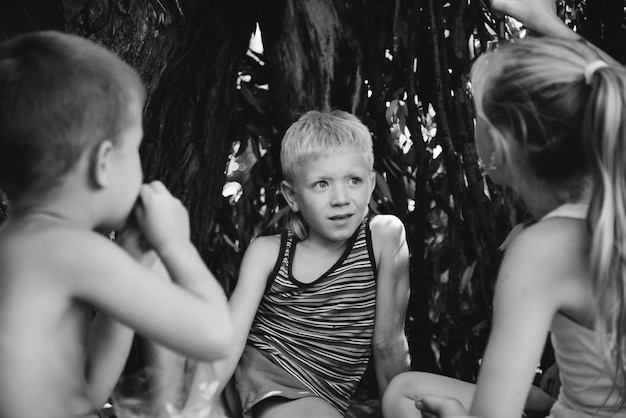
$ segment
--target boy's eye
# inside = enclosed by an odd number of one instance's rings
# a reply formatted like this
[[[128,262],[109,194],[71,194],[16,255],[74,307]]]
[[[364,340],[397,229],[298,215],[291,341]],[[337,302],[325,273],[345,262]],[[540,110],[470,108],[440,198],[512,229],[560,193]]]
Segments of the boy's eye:
[[[362,179],[358,177],[354,177],[350,179],[350,183],[354,185],[357,185],[362,183]]]
[[[327,181],[319,181],[315,183],[314,184],[314,188],[323,189],[329,186]]]

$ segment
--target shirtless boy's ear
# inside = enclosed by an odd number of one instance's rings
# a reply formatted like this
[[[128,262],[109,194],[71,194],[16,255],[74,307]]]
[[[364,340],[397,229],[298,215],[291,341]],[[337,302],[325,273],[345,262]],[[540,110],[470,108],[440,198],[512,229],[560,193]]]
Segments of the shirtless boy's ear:
[[[113,144],[110,140],[104,140],[95,147],[90,164],[90,174],[91,180],[96,187],[101,188],[106,187],[108,184],[110,179],[111,163]]]
[[[295,191],[292,185],[288,181],[284,180],[281,183],[281,190],[283,195],[292,211],[297,212],[299,211],[297,200],[295,198]]]

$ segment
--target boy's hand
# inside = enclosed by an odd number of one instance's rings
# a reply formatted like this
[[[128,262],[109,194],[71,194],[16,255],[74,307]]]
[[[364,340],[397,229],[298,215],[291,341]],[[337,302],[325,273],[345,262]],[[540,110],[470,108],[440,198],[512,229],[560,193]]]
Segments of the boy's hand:
[[[140,192],[140,200],[135,209],[135,215],[141,230],[147,241],[157,252],[161,252],[164,247],[181,242],[189,242],[190,236],[190,230],[188,214],[186,209],[178,199],[172,196],[166,187],[159,181],[155,181],[148,184],[142,185]]]
[[[129,219],[129,220],[125,226],[117,235],[116,240],[120,247],[124,249],[128,253],[137,261],[148,268],[151,268],[157,260],[157,256],[145,239],[138,226],[133,213]]]

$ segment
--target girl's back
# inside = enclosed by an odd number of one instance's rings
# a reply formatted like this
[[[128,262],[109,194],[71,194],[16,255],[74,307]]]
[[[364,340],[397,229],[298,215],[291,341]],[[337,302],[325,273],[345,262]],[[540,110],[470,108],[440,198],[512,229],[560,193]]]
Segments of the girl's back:
[[[581,412],[580,416],[619,417],[626,417],[626,410],[619,411],[619,397],[613,389],[613,380],[607,372],[603,354],[598,341],[598,337],[594,330],[594,299],[591,286],[589,263],[590,236],[586,221],[588,206],[580,204],[569,204],[561,206],[543,218],[541,227],[545,227],[545,233],[553,235],[558,239],[552,243],[562,250],[555,249],[555,262],[563,261],[565,268],[563,275],[554,278],[554,283],[549,284],[551,291],[564,296],[555,300],[562,300],[562,306],[558,307],[550,328],[551,340],[559,370],[561,385],[557,402],[552,410],[551,417],[570,417],[577,411]],[[556,231],[550,230],[557,227]]]

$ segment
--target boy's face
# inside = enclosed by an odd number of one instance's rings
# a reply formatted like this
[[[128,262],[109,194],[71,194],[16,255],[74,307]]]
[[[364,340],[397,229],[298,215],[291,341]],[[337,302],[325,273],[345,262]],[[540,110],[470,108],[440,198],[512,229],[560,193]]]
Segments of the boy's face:
[[[288,199],[293,210],[300,212],[309,227],[309,239],[334,242],[346,240],[353,234],[368,211],[368,204],[375,185],[375,174],[361,152],[340,154],[326,154],[314,159],[307,160],[296,173],[292,186],[287,188]]]

